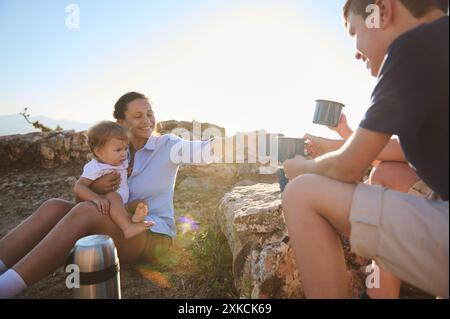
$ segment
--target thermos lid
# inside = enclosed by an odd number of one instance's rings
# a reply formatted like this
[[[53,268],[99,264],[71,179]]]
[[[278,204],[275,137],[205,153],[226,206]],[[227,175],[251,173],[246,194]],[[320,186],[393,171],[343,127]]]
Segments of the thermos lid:
[[[95,272],[116,265],[118,262],[117,250],[111,237],[104,235],[90,235],[92,236],[87,236],[80,239],[76,242],[73,251],[73,262],[79,266],[81,272]]]

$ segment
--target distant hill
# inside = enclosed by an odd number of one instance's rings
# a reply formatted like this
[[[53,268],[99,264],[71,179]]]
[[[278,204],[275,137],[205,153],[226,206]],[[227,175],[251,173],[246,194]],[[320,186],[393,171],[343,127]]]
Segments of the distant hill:
[[[25,119],[19,114],[12,114],[10,115],[0,115],[0,136],[4,135],[23,134],[33,132],[38,132],[39,130],[35,129],[31,124],[27,123]],[[80,131],[85,130],[90,127],[94,123],[83,123],[74,121],[66,120],[58,120],[43,116],[32,116],[30,119],[32,122],[37,121],[41,122],[46,126],[53,129],[58,125],[65,130],[73,130]]]

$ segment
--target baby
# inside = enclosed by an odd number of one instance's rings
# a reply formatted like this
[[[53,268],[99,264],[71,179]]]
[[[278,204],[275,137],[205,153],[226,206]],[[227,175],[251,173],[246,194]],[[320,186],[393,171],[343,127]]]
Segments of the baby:
[[[128,163],[127,158],[128,138],[126,130],[118,124],[110,121],[104,121],[89,129],[88,134],[88,143],[94,158],[84,166],[83,172],[76,184],[74,190],[76,194],[80,199],[93,202],[99,211],[105,214],[109,212],[112,219],[121,230],[127,239],[135,236],[151,227],[155,223],[144,220],[148,213],[148,209],[147,204],[143,201],[136,201],[128,204],[130,210],[135,214],[130,218],[124,206],[128,201],[129,197],[129,192],[127,180],[127,173]],[[92,191],[89,187],[94,180],[115,170],[120,174],[121,180],[120,186],[116,191],[112,191],[103,196],[99,195]]]

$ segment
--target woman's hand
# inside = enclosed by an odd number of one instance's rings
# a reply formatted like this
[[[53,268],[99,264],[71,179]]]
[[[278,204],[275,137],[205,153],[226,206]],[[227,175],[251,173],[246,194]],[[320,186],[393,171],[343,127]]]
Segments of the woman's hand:
[[[113,171],[113,172],[106,174],[91,183],[93,184],[90,185],[90,189],[96,193],[102,195],[110,192],[115,191],[119,188],[121,180],[120,175],[117,171]]]
[[[285,174],[288,179],[291,180],[300,175],[307,173],[307,166],[309,161],[304,157],[299,155],[296,155],[296,157],[292,159],[287,160],[283,163],[284,169]]]
[[[307,134],[303,137],[305,140],[305,149],[309,155],[310,155],[314,158],[318,157],[327,153],[338,150],[344,143],[344,141],[334,140],[315,136]]]
[[[105,198],[97,198],[91,201],[97,206],[98,211],[105,215],[109,214],[110,204],[109,200]]]
[[[334,131],[338,133],[344,140],[347,140],[353,133],[352,129],[349,126],[346,117],[344,113],[342,113],[337,127],[332,127],[328,126],[329,129]]]

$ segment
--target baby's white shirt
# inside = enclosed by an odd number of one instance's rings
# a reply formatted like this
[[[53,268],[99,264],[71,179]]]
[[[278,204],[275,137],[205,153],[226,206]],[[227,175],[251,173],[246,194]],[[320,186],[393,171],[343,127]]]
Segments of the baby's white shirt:
[[[120,188],[116,191],[122,198],[124,204],[128,202],[129,196],[129,191],[127,179],[128,160],[125,160],[120,166],[115,166],[99,162],[98,160],[94,158],[85,165],[81,177],[83,177],[93,181],[106,174],[116,171],[120,174],[121,179]]]

